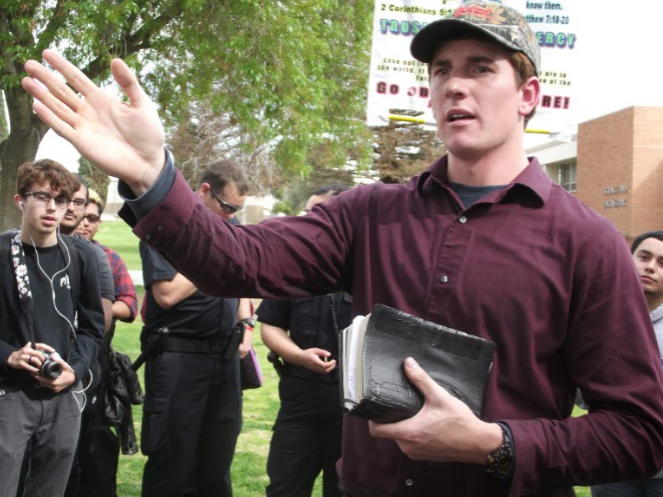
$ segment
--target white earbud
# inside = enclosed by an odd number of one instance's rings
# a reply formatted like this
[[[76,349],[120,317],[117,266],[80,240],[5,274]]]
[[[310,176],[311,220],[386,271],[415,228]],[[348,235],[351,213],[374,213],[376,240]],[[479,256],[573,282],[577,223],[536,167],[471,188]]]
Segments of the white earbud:
[[[19,201],[18,205],[21,211],[24,212],[23,201]]]

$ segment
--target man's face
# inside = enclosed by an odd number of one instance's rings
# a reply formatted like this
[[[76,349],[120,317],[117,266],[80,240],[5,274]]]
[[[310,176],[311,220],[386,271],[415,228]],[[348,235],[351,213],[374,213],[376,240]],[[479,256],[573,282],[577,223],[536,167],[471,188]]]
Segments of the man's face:
[[[663,242],[654,238],[647,238],[637,247],[633,254],[635,265],[645,294],[651,296],[663,296]]]
[[[61,229],[63,233],[69,235],[73,234],[85,214],[85,204],[87,191],[85,186],[83,184],[78,191],[72,195],[72,202],[68,205],[61,223]]]
[[[82,237],[92,241],[100,226],[101,222],[99,208],[96,204],[91,202],[86,207],[84,217],[76,229],[76,233]]]
[[[524,130],[523,118],[538,102],[538,81],[526,83],[521,89],[517,88],[515,71],[508,59],[511,52],[497,44],[469,39],[448,41],[439,48],[431,64],[430,71],[431,103],[440,138],[451,154],[466,159],[479,158],[496,149],[508,150],[509,145],[519,144]]]
[[[220,191],[213,190],[209,184],[203,183],[199,189],[198,194],[205,205],[216,214],[228,221],[234,217],[236,212],[242,208],[248,195],[241,195],[236,187],[234,183],[229,183]]]
[[[44,198],[39,198],[29,194],[17,200],[22,202],[23,210],[22,227],[28,229],[31,234],[36,234],[47,235],[53,233],[59,225],[65,213],[65,208],[61,208],[56,205],[55,199],[60,197],[59,191],[51,188],[48,182],[41,184],[32,184],[26,193],[43,192],[50,196],[51,200],[44,202]]]

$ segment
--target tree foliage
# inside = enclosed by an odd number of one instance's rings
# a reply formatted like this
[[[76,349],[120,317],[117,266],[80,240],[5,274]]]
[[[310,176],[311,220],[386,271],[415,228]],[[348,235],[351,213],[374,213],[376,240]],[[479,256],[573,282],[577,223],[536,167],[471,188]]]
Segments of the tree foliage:
[[[104,201],[107,197],[108,189],[110,182],[110,177],[106,174],[92,165],[88,160],[83,157],[79,157],[78,164],[78,172],[85,180],[89,188],[95,191]]]
[[[25,61],[30,57],[39,60],[42,49],[55,48],[97,82],[107,81],[109,62],[117,56],[136,69],[147,91],[158,103],[168,129],[175,130],[198,104],[212,109],[219,115],[229,115],[251,139],[241,144],[245,151],[269,145],[270,155],[280,167],[305,174],[310,167],[306,151],[323,142],[329,146],[333,160],[340,165],[351,148],[359,161],[365,163],[369,156],[368,141],[362,139],[372,3],[368,0],[288,0],[120,0],[3,0],[0,5],[0,87],[4,92],[8,110],[11,132],[0,144],[0,218],[3,224],[13,224],[7,200],[11,196],[17,166],[24,161],[33,159],[47,129],[32,112],[30,99],[20,86]]]
[[[445,153],[445,148],[434,131],[425,130],[422,125],[400,122],[392,122],[387,126],[373,129],[375,141],[374,145],[375,159],[371,171],[381,181],[387,183],[405,183],[412,177],[420,174],[428,168],[433,161]]]

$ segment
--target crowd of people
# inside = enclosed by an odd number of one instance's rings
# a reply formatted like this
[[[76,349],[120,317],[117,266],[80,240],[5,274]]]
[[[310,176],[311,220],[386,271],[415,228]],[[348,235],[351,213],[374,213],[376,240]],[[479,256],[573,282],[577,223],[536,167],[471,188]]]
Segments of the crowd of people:
[[[28,61],[23,86],[35,99],[35,113],[102,171],[119,178],[125,204],[119,214],[139,238],[146,292],[141,343],[145,359],[145,396],[141,448],[147,456],[142,485],[143,496],[232,496],[230,469],[241,424],[240,359],[250,351],[254,321],[250,298],[264,299],[256,311],[270,358],[280,374],[280,403],[267,460],[267,496],[307,496],[321,471],[324,497],[467,496],[573,496],[575,485],[591,486],[594,497],[660,495],[663,484],[663,347],[659,348],[663,303],[663,233],[648,232],[634,240],[631,253],[616,227],[550,181],[537,159],[525,155],[522,135],[541,98],[539,46],[535,35],[517,10],[497,2],[468,0],[446,18],[427,24],[412,38],[411,55],[428,66],[432,109],[446,153],[406,185],[378,184],[347,189],[336,185],[313,192],[303,216],[268,219],[256,225],[239,225],[234,218],[248,194],[248,181],[242,168],[227,160],[209,165],[193,191],[175,167],[155,108],[127,66],[118,59],[111,63],[113,76],[128,98],[127,103],[100,90],[61,55],[45,50],[44,59],[72,85],[68,87],[37,61]],[[107,377],[104,371],[115,320],[132,321],[137,315],[136,296],[118,254],[94,241],[104,204],[75,176],[53,161],[44,160],[21,165],[14,201],[22,213],[21,228],[2,235],[0,246],[0,496],[113,495],[119,442],[96,414],[97,399]],[[481,418],[439,384],[411,358],[404,358],[404,372],[425,403],[414,417],[386,425],[343,414],[340,409],[337,332],[355,316],[368,314],[377,303],[495,342],[495,357],[486,385]],[[584,416],[572,417],[574,402],[580,396],[589,408]]]

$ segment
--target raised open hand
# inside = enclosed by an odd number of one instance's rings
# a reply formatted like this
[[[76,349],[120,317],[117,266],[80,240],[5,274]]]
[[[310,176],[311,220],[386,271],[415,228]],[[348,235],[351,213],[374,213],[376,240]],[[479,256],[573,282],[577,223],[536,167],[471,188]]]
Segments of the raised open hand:
[[[101,90],[77,68],[51,49],[42,52],[45,60],[62,75],[71,86],[79,92],[80,97],[60,79],[41,64],[33,60],[26,61],[25,68],[30,76],[23,79],[22,84],[25,90],[36,98],[34,110],[41,119],[58,134],[73,144],[80,154],[101,170],[126,182],[136,194],[140,195],[155,181],[164,165],[164,132],[154,104],[141,88],[135,76],[123,61],[116,59],[111,62],[111,71],[115,80],[129,99],[127,103]]]

